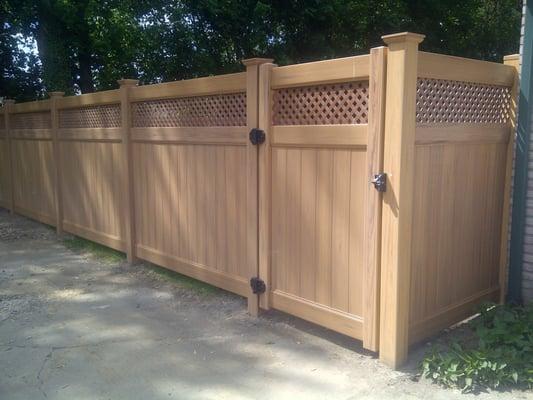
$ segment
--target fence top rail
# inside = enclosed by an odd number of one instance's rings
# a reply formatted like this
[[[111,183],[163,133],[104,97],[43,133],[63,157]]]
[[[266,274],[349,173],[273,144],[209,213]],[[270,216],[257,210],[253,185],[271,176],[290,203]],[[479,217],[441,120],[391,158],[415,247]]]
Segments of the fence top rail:
[[[206,77],[141,86],[133,87],[130,94],[130,99],[134,102],[167,98],[186,97],[244,92],[246,92],[246,72],[237,73]]]
[[[9,112],[13,114],[22,113],[30,113],[37,112],[50,111],[51,107],[50,100],[41,100],[21,103],[17,103],[13,104]]]
[[[324,84],[360,80],[368,80],[370,73],[370,55],[357,56],[312,62],[278,67],[274,67],[272,73],[272,88],[276,89],[281,88]]]
[[[120,103],[120,91],[117,89],[113,90],[103,91],[97,92],[84,94],[73,96],[61,97],[57,103],[57,108],[60,109],[76,108],[90,106],[103,105],[116,103]]]
[[[418,60],[418,78],[427,78],[468,82],[511,87],[514,81],[515,71],[513,67],[502,64],[472,59],[432,53],[424,52],[420,52]]]

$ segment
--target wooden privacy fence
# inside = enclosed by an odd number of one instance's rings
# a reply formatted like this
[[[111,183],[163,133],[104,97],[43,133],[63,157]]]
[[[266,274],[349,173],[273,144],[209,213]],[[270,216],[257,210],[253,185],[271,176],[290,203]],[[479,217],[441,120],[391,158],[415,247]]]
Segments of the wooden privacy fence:
[[[505,287],[509,198],[512,163],[517,57],[507,57],[505,65],[421,52],[417,49],[424,36],[408,33],[384,36],[387,47],[374,48],[368,55],[279,67],[266,58],[245,60],[246,72],[145,86],[133,80],[119,80],[120,89],[71,97],[51,92],[49,100],[18,104],[6,101],[0,120],[0,204],[10,210],[55,226],[58,232],[66,231],[125,252],[130,262],[139,257],[247,297],[249,311],[255,315],[260,308],[282,310],[363,341],[364,347],[377,352],[387,364],[397,366],[406,358],[408,346],[472,314],[475,305],[482,301],[502,299]]]

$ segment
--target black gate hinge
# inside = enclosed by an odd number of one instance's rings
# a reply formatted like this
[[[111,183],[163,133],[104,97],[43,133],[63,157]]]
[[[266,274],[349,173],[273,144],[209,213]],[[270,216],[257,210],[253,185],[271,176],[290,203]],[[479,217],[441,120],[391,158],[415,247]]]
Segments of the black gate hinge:
[[[374,178],[371,182],[374,186],[377,191],[380,192],[385,192],[387,188],[387,174],[385,173],[380,173],[375,175],[374,174]]]
[[[265,282],[261,279],[257,277],[254,277],[250,279],[250,285],[254,294],[261,294],[265,292],[266,291],[266,287]]]
[[[258,145],[264,143],[266,138],[266,134],[263,130],[256,128],[254,128],[250,131],[249,136],[250,142],[254,145]]]

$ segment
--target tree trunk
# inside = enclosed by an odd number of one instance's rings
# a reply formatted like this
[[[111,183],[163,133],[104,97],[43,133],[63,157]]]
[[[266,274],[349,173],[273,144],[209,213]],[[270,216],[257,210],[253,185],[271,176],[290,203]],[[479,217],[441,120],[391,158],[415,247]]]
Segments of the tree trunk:
[[[66,42],[67,37],[63,33],[61,22],[53,15],[49,1],[39,1],[37,9],[38,25],[36,31],[36,39],[40,58],[43,70],[43,81],[46,91],[62,91],[69,93],[73,93],[73,84],[69,64],[68,52]]]
[[[78,59],[79,65],[79,86],[82,93],[91,93],[95,91],[93,80],[91,68],[91,59],[89,54],[83,49],[79,49]]]
[[[91,44],[88,25],[87,27],[86,12],[87,4],[83,2],[78,4],[77,13],[77,29],[72,33],[78,37],[77,44],[78,45],[77,52],[77,59],[79,67],[79,75],[78,84],[82,93],[90,93],[95,91],[93,77],[91,67],[92,67]]]

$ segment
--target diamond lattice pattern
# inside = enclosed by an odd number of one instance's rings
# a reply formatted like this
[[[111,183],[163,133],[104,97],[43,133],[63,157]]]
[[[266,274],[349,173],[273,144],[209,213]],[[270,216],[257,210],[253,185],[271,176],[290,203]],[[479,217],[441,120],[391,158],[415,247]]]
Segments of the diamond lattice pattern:
[[[132,114],[133,118],[132,125],[135,127],[192,127],[215,126],[246,126],[246,93],[237,93],[232,94],[201,96],[167,99],[132,103]]]
[[[112,104],[110,105],[89,106],[80,108],[60,110],[59,115],[59,124],[60,128],[113,128],[121,126],[121,113],[119,104]]]
[[[48,110],[43,112],[39,112],[25,113],[15,114],[11,115],[9,121],[11,129],[51,129],[51,114]]]
[[[334,84],[280,89],[274,91],[273,102],[273,125],[312,125],[335,124],[366,124],[368,120],[368,107],[369,93],[367,81]]]
[[[509,117],[510,88],[501,86],[456,81],[420,78],[417,84],[417,105],[416,118],[418,124],[431,123],[480,123],[499,124],[506,123]]]

